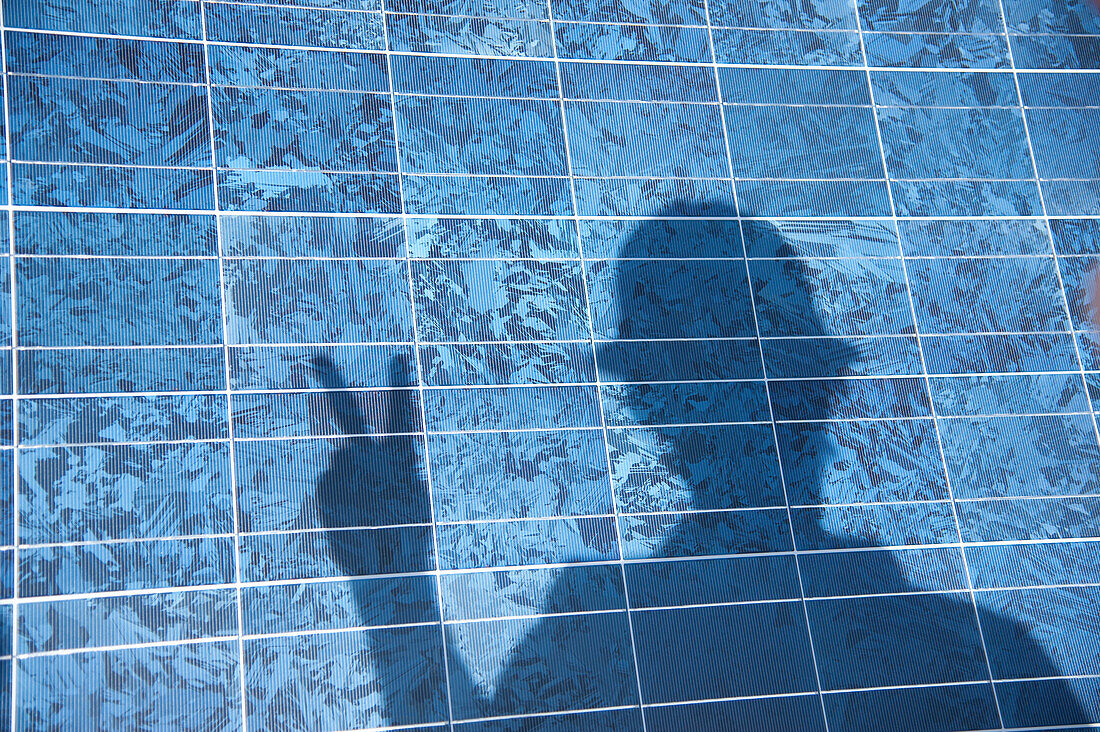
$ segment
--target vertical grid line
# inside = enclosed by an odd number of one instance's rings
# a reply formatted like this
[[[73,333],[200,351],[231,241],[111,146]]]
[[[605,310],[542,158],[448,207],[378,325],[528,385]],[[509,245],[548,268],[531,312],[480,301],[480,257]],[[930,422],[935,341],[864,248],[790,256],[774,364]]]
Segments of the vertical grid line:
[[[1068,304],[1068,300],[1061,271],[1058,248],[1055,243],[1045,200],[1045,194],[1041,184],[1034,153],[1028,118],[1019,82],[1018,74],[1011,45],[1003,0],[998,0],[1004,29],[1009,60],[1028,148],[1028,152],[1041,207],[1042,220],[1045,224],[1059,286],[1062,294],[1063,311],[1075,346],[1075,353],[1085,390],[1085,394],[1092,419],[1095,435],[1100,446],[1100,430],[1098,430],[1095,411],[1085,378],[1085,371],[1076,327]]]
[[[724,101],[719,74],[708,0],[704,0],[707,30],[724,144],[727,152],[727,163],[741,243],[751,309],[753,314],[755,337],[757,343],[769,412],[769,420],[773,437],[776,461],[782,488],[794,563],[799,586],[799,598],[803,613],[818,698],[825,732],[829,732],[829,722],[825,707],[823,691],[812,630],[808,613],[808,606],[800,564],[800,557],[793,525],[791,505],[788,495],[783,466],[780,456],[777,429],[763,349],[751,273],[743,229],[743,220],[737,193],[737,183],[733,175],[732,152],[725,115]]]
[[[858,0],[853,0],[865,76],[870,97],[877,144],[884,175],[891,215],[906,287],[906,291],[921,368],[921,377],[924,383],[940,458],[951,507],[959,551],[966,579],[971,608],[976,625],[1000,729],[1005,729],[1004,720],[989,657],[969,564],[962,538],[961,529],[952,481],[947,466],[939,422],[940,418],[933,398],[920,331],[917,319],[905,252],[902,246],[897,212],[882,137],[881,128],[865,45]]]
[[[397,111],[392,68],[392,61],[385,8],[386,0],[382,0],[382,18],[384,50],[391,111],[391,121],[394,138],[395,167],[397,174],[401,224],[409,302],[410,323],[413,336],[413,358],[416,370],[418,399],[421,422],[421,437],[431,525],[433,572],[435,587],[436,608],[439,614],[439,634],[442,657],[447,708],[447,729],[454,731],[453,701],[451,696],[449,645],[444,620],[441,581],[442,573],[440,559],[437,516],[434,506],[434,489],[427,431],[426,410],[424,397],[425,383],[420,360],[420,346],[416,292],[412,275],[412,261],[408,233],[408,216],[404,199],[402,154],[398,131]]]
[[[1009,38],[1009,18],[1004,12],[1004,0],[997,0],[1001,15],[1001,22],[1004,29],[1004,43],[1009,52],[1009,66],[1012,70],[1012,79],[1016,89],[1016,99],[1020,104],[1020,116],[1024,129],[1024,138],[1027,142],[1027,156],[1031,161],[1032,173],[1035,177],[1035,187],[1038,191],[1038,202],[1043,213],[1043,221],[1046,226],[1046,235],[1051,246],[1051,255],[1054,260],[1054,272],[1058,279],[1058,287],[1062,293],[1062,301],[1070,336],[1074,341],[1074,352],[1077,358],[1077,366],[1080,371],[1081,383],[1085,388],[1085,399],[1089,406],[1089,413],[1092,418],[1092,433],[1097,439],[1097,444],[1100,445],[1100,430],[1097,426],[1096,408],[1092,406],[1092,396],[1089,392],[1089,384],[1085,377],[1085,360],[1081,358],[1081,347],[1073,314],[1069,312],[1069,297],[1066,293],[1066,285],[1062,275],[1062,264],[1058,259],[1058,249],[1054,242],[1054,232],[1051,228],[1051,218],[1046,209],[1046,195],[1043,191],[1043,186],[1038,175],[1038,164],[1035,160],[1035,152],[1031,136],[1031,126],[1027,120],[1027,111],[1024,105],[1023,93],[1020,89],[1020,75],[1016,67],[1015,57],[1012,51],[1012,43]],[[996,700],[997,685],[993,684],[993,693]]]
[[[625,567],[618,497],[613,478],[607,425],[602,398],[602,380],[598,363],[588,278],[587,260],[583,248],[567,118],[565,113],[564,90],[562,83],[561,64],[558,54],[556,36],[556,22],[553,9],[553,0],[547,0],[553,58],[558,93],[557,98],[562,125],[564,145],[578,255],[580,259],[582,284],[584,291],[584,301],[599,415],[599,428],[604,449],[609,490],[614,515],[613,519],[618,553],[618,560],[623,589],[628,632],[630,637],[631,652],[642,732],[647,730],[644,699],[642,693],[640,668]]]
[[[0,61],[3,65],[4,131],[7,204],[5,208],[7,215],[10,327],[11,400],[12,440],[12,570],[13,574],[10,623],[10,686],[9,719],[11,732],[17,732],[18,675],[19,639],[18,635],[19,619],[20,574],[19,555],[20,532],[19,489],[20,485],[19,462],[19,444],[20,440],[19,405],[17,303],[14,240],[14,192],[11,138],[10,99],[7,47],[7,32],[2,3],[0,3]]]
[[[231,387],[231,379],[227,324],[227,299],[225,281],[225,259],[221,233],[220,200],[218,188],[217,159],[213,102],[213,89],[210,72],[210,58],[206,20],[206,10],[207,0],[200,0],[199,8],[202,34],[206,106],[210,147],[215,226],[217,246],[222,346],[229,456],[229,477],[231,485],[231,500],[234,558],[234,578],[237,632],[238,690],[240,697],[240,719],[242,732],[248,732],[248,705],[246,685],[246,671],[243,648],[243,619],[240,516],[236,470],[236,456]]]

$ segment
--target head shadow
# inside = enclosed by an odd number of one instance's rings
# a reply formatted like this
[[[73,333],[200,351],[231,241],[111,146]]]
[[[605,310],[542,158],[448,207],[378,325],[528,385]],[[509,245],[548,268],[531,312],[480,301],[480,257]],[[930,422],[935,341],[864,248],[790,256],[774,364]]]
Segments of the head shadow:
[[[737,216],[733,209],[716,203],[701,210],[674,203],[652,220],[641,222],[615,253],[616,260],[595,267],[593,317],[596,337],[615,339],[597,346],[596,358],[602,382],[606,384],[608,424],[660,425],[665,438],[657,466],[649,465],[622,492],[620,509],[707,511],[726,509],[784,507],[787,499],[802,506],[829,503],[821,477],[831,456],[826,445],[801,450],[789,467],[788,486],[793,494],[785,498],[771,420],[818,425],[845,408],[849,383],[841,377],[859,373],[859,350],[846,339],[836,337],[818,312],[824,283],[816,279],[805,254],[769,221]],[[706,432],[722,433],[738,443],[706,438]],[[644,494],[634,501],[634,483],[646,483]],[[612,440],[626,443],[628,431],[612,432]],[[814,427],[798,443],[813,446]],[[789,380],[765,385],[764,377]]]
[[[895,340],[850,335],[853,323],[873,321],[876,301],[851,292],[874,266],[846,281],[844,256],[860,268],[866,261],[858,223],[801,222],[782,226],[714,205],[699,218],[678,219],[692,210],[676,204],[636,229],[619,250],[609,297],[593,299],[595,335],[615,339],[596,350],[609,421],[671,427],[608,430],[619,511],[684,511],[672,522],[644,521],[623,532],[624,554],[632,539],[656,558],[797,551],[798,584],[808,598],[807,619],[823,684],[826,690],[1050,677],[1062,675],[1031,629],[1008,614],[1007,597],[973,592],[933,420],[891,422],[896,415],[932,416],[912,329]],[[907,703],[918,725],[933,718],[997,727],[1002,717],[1013,724],[1081,723],[1089,720],[1070,681],[1054,679],[1033,684],[1001,683],[980,687],[967,706],[952,708],[933,692],[914,692]],[[694,638],[734,674],[759,665],[720,621],[695,619]],[[665,686],[713,685],[706,673],[669,662],[657,673]],[[697,593],[698,576],[687,576],[681,591],[645,591],[665,598]],[[932,538],[925,524],[945,520],[944,538]],[[616,459],[629,452],[630,470],[616,470]],[[771,649],[772,653],[799,653],[802,645]],[[638,576],[674,581],[674,572]],[[662,347],[631,339],[666,339]]]

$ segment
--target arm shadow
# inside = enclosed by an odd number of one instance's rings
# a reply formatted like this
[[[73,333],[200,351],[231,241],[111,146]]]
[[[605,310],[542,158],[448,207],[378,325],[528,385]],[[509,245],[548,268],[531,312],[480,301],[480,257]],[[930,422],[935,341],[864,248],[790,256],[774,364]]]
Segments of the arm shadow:
[[[342,434],[316,487],[316,506],[327,543],[329,558],[348,582],[359,625],[369,627],[370,673],[383,694],[377,722],[389,726],[406,725],[428,718],[447,718],[445,659],[436,582],[432,527],[418,395],[409,387],[415,384],[415,372],[405,358],[395,357],[390,361],[385,404],[380,410],[360,392],[350,390],[340,368],[324,354],[313,359],[314,376],[326,393],[328,418]],[[463,669],[451,659],[451,681],[462,677]],[[419,627],[387,628],[381,626],[420,623]]]

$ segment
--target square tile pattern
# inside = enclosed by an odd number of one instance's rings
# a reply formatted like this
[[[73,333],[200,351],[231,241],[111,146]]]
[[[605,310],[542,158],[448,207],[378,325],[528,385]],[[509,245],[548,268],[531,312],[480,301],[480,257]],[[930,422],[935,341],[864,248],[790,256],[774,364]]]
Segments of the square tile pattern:
[[[1089,286],[1100,259],[1100,15],[1084,0],[802,0],[19,0],[3,4],[4,93],[0,250],[0,679],[0,727],[17,731],[336,732],[350,730],[538,732],[1081,730],[1100,721],[1100,344]]]

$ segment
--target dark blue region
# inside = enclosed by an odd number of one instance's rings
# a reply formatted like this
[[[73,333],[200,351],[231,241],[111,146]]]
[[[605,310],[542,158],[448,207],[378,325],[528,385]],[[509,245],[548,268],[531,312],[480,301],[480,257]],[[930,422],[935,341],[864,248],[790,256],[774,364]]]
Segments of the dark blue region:
[[[217,45],[208,48],[208,67],[212,84],[242,87],[270,87],[348,90],[370,92],[389,92],[386,58],[383,53],[362,53],[306,49]]]
[[[170,0],[166,3],[153,0],[128,0],[121,3],[100,1],[89,3],[65,2],[54,4],[35,1],[4,6],[5,27],[112,35],[183,39],[202,39],[201,5],[190,0]]]
[[[204,83],[204,74],[202,46],[195,44],[116,38],[98,38],[86,36],[42,34],[10,31],[5,36],[9,54],[8,69],[12,72],[50,76],[68,76],[80,78],[122,79],[141,81],[151,79],[164,82],[185,83]]]

